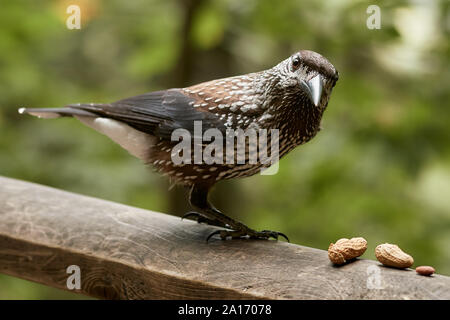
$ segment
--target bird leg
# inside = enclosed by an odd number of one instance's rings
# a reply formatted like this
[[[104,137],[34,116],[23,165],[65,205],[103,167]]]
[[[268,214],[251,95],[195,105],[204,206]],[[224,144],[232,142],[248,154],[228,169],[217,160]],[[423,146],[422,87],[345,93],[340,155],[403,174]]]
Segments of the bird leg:
[[[229,237],[234,238],[239,238],[248,237],[256,239],[267,239],[272,238],[277,239],[280,235],[288,240],[287,236],[280,232],[266,230],[260,231],[256,231],[248,227],[242,223],[231,218],[225,215],[215,208],[208,200],[209,187],[195,185],[191,187],[189,200],[191,205],[199,210],[202,213],[192,212],[187,213],[184,217],[194,215],[203,221],[213,222],[210,224],[226,227],[233,230],[218,230],[212,233],[207,237],[207,241],[213,236],[217,234],[224,240]]]
[[[195,211],[189,211],[182,216],[182,219],[193,217],[193,220],[195,220],[199,223],[204,223],[209,225],[227,228],[229,228],[231,227],[227,225],[216,219],[212,219],[208,218],[200,213]]]

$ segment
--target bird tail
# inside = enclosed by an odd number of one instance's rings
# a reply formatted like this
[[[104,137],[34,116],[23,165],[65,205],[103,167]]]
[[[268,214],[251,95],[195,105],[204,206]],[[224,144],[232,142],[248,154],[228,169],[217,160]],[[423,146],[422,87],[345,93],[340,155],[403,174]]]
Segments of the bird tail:
[[[49,119],[52,118],[67,117],[80,116],[95,117],[97,116],[93,113],[82,109],[76,108],[82,106],[78,104],[79,105],[69,105],[65,107],[59,108],[19,108],[18,111],[21,114],[29,114],[41,118],[45,118]]]
[[[133,155],[145,161],[149,159],[150,152],[151,147],[156,144],[157,140],[156,138],[146,133],[133,128],[123,122],[111,118],[107,116],[105,117],[94,112],[98,107],[99,111],[105,105],[99,104],[75,104],[60,108],[21,108],[17,111],[21,114],[29,114],[41,118],[49,118],[74,117],[86,125],[107,136],[117,143]],[[93,110],[92,112],[82,108],[89,108]]]

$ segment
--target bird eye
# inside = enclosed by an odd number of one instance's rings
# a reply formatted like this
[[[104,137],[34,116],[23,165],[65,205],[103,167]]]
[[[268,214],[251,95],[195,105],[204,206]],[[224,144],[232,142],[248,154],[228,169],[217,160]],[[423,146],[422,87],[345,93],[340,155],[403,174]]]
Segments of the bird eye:
[[[292,61],[292,66],[293,70],[299,69],[298,68],[300,65],[300,61],[299,57],[294,57]]]

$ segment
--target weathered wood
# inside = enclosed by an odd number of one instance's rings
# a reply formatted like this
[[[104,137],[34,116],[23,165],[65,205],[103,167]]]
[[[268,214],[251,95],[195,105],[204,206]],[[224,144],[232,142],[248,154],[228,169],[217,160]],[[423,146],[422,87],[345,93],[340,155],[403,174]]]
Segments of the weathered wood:
[[[375,261],[362,259],[340,267],[335,267],[329,262],[326,251],[275,241],[239,240],[226,241],[212,240],[207,244],[204,239],[215,228],[167,215],[135,208],[54,189],[31,183],[0,177],[0,272],[66,290],[67,270],[68,265],[78,265],[81,269],[81,290],[75,291],[100,298],[143,299],[381,299],[450,299],[450,277],[439,275],[429,277],[417,276],[413,270],[399,270],[382,267]],[[375,272],[379,274],[381,289],[370,289],[371,283],[377,285]]]

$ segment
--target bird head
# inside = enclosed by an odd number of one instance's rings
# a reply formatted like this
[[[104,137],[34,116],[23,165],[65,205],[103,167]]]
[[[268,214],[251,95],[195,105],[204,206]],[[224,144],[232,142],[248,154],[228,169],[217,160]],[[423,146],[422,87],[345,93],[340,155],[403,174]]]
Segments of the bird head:
[[[275,67],[281,76],[281,81],[278,83],[283,87],[284,91],[290,95],[299,96],[304,99],[316,107],[323,110],[326,106],[332,90],[338,79],[338,73],[334,66],[325,58],[321,55],[313,51],[305,50],[301,50],[280,63]]]

